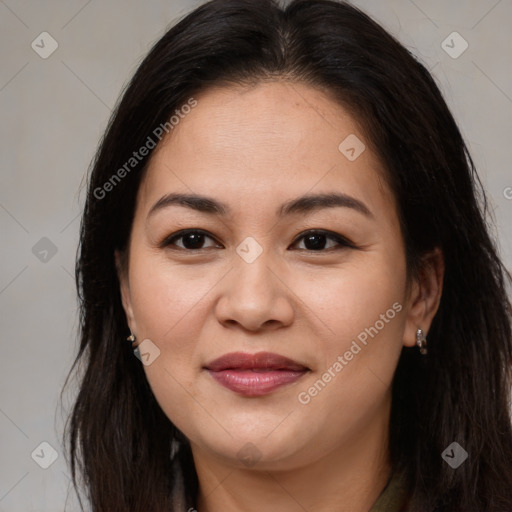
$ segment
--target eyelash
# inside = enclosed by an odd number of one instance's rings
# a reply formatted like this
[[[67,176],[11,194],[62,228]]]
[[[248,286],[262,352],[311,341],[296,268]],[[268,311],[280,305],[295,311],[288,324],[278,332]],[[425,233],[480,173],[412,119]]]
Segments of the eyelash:
[[[292,245],[296,244],[308,236],[315,235],[319,235],[324,236],[328,239],[334,240],[339,245],[336,247],[332,247],[325,249],[314,250],[310,249],[298,249],[300,250],[315,253],[328,252],[342,248],[348,248],[357,249],[357,247],[348,239],[336,233],[325,230],[316,229],[318,230],[309,230],[300,234],[294,241]],[[182,247],[169,247],[174,245],[174,241],[181,239],[190,234],[199,234],[211,239],[218,243],[215,238],[205,231],[200,229],[186,229],[188,230],[183,230],[166,237],[159,245],[160,248],[170,248],[173,250],[180,250],[190,252],[199,252],[210,248],[189,249]]]

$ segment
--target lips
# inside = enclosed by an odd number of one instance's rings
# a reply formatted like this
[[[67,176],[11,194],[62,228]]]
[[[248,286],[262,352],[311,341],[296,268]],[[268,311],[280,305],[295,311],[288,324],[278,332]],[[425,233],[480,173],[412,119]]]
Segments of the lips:
[[[310,370],[304,365],[278,354],[263,352],[252,354],[237,352],[224,355],[207,364],[205,368],[218,383],[239,394],[247,396],[261,396],[271,392],[282,386],[295,382]]]
[[[209,363],[205,367],[212,371],[219,371],[231,369],[242,370],[253,370],[262,371],[279,370],[304,371],[308,368],[290,359],[280,355],[267,352],[260,352],[255,354],[251,354],[240,352],[230,353],[220,357]]]

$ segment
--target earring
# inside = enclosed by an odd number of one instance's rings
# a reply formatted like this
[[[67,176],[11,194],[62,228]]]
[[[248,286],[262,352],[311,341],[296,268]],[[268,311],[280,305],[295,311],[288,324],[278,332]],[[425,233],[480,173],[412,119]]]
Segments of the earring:
[[[134,334],[133,336],[132,332],[127,338],[127,342],[128,340],[131,344],[133,349],[134,347],[135,349],[136,338]]]
[[[423,356],[427,354],[427,341],[426,336],[422,329],[419,328],[416,333],[416,343],[419,348],[420,352]]]

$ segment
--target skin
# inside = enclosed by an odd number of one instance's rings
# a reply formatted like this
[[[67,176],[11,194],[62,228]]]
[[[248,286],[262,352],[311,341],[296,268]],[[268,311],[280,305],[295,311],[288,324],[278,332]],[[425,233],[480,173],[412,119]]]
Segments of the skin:
[[[351,133],[365,143],[365,135],[347,111],[325,93],[304,84],[275,81],[248,87],[213,88],[196,97],[198,104],[156,149],[139,190],[126,268],[119,267],[122,298],[130,329],[140,340],[149,339],[161,350],[158,359],[143,368],[157,400],[169,419],[189,438],[200,483],[198,511],[369,511],[390,478],[388,435],[392,379],[403,346],[414,346],[418,327],[427,333],[439,304],[444,268],[439,250],[426,257],[425,271],[408,283],[406,277],[405,252],[394,199],[386,183],[384,170],[368,143],[358,159],[350,162],[337,147]],[[219,385],[202,367],[211,360],[233,351],[249,352],[270,351],[290,358],[311,369],[297,381],[261,397],[244,397]],[[365,329],[373,325],[397,302],[402,308],[346,365],[308,404],[299,403],[298,394],[309,389]],[[309,193],[344,193],[367,205],[370,216],[349,207],[334,207],[277,217],[276,210],[285,202]],[[161,197],[170,193],[201,194],[226,204],[231,212],[221,216],[174,205],[147,214]],[[160,242],[181,229],[197,228],[208,232],[201,249],[183,249],[189,238],[174,240],[174,246],[160,247]],[[356,247],[344,246],[326,236],[324,249],[314,251],[301,236],[313,229],[327,230],[349,239]],[[255,238],[263,252],[249,264],[235,250],[246,237]],[[248,442],[259,459],[249,468],[238,453]]]

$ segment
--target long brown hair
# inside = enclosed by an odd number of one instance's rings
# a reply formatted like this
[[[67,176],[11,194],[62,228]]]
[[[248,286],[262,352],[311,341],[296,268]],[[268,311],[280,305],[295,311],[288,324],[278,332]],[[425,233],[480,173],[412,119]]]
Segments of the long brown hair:
[[[329,90],[363,125],[370,143],[387,169],[387,176],[397,201],[410,273],[420,271],[422,254],[437,246],[443,250],[446,270],[442,300],[429,334],[429,353],[423,360],[416,349],[404,348],[394,377],[389,446],[394,470],[406,473],[413,511],[512,511],[512,433],[510,407],[512,355],[511,310],[505,287],[510,278],[486,229],[486,197],[458,128],[430,73],[397,41],[369,17],[348,3],[325,0],[295,0],[283,9],[273,0],[213,0],[197,8],[173,27],[154,46],[127,87],[111,119],[89,174],[87,198],[82,220],[76,274],[80,303],[80,349],[70,373],[77,372],[81,383],[66,430],[74,486],[84,490],[94,512],[171,511],[173,478],[170,458],[171,440],[178,438],[184,442],[177,459],[185,474],[185,490],[190,500],[195,500],[198,484],[187,440],[173,425],[156,402],[139,361],[123,341],[129,332],[120,296],[113,251],[125,249],[134,215],[135,196],[152,151],[106,190],[104,186],[162,124],[193,95],[217,83],[256,83],[269,77],[280,77]],[[459,443],[470,456],[455,470],[440,455],[453,442]]]

